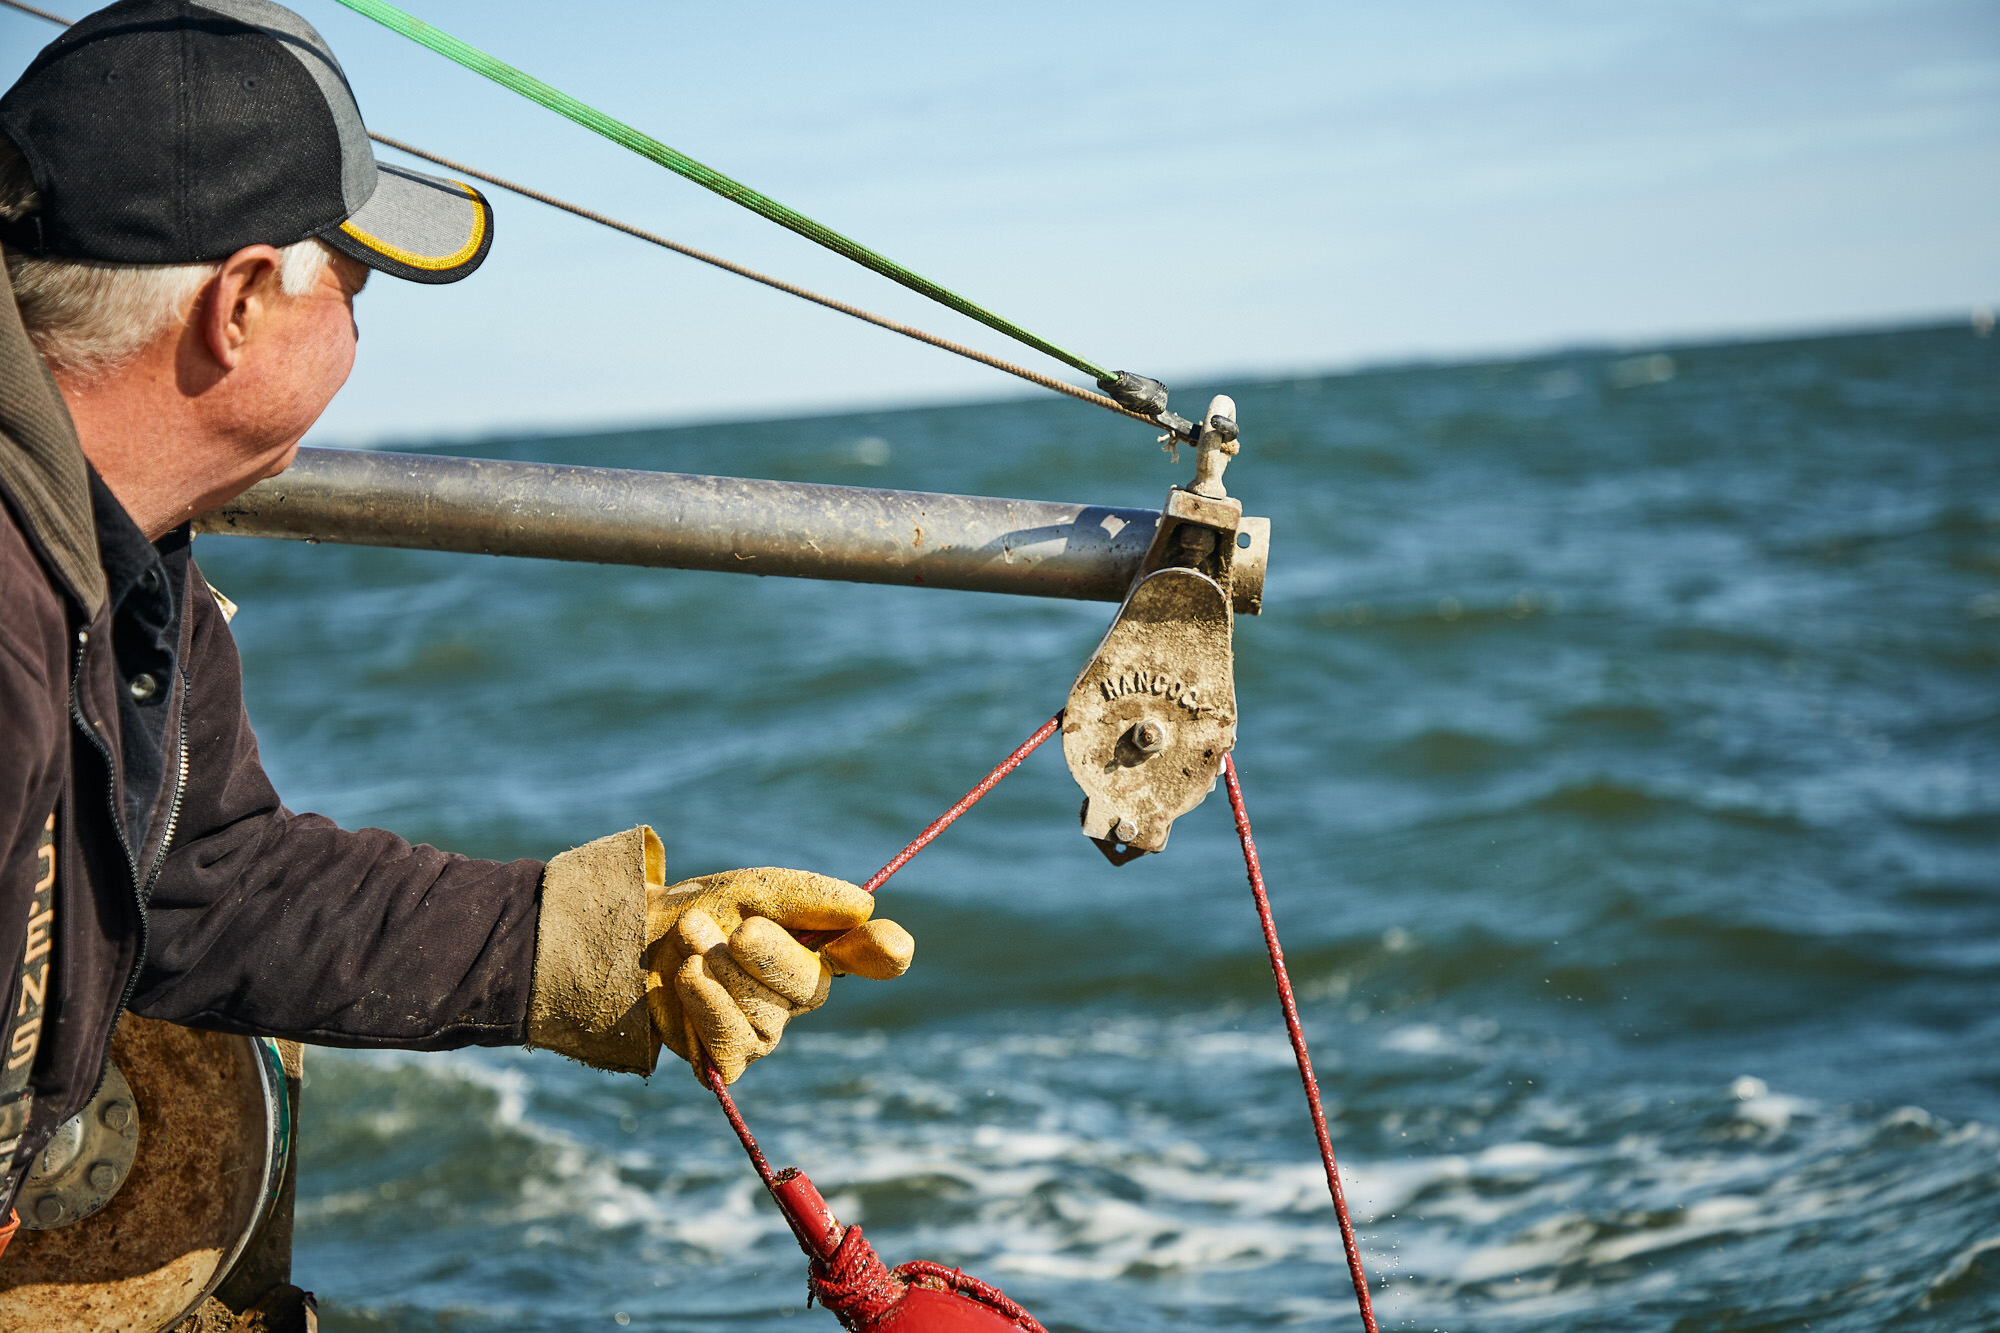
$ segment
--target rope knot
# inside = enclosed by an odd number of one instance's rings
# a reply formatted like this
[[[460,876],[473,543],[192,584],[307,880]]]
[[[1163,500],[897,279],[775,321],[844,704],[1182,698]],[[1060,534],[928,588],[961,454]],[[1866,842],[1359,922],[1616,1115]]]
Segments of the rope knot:
[[[890,1272],[863,1237],[860,1225],[848,1226],[834,1254],[825,1261],[813,1260],[808,1276],[809,1294],[850,1329],[867,1324],[884,1316],[903,1296],[907,1285]]]

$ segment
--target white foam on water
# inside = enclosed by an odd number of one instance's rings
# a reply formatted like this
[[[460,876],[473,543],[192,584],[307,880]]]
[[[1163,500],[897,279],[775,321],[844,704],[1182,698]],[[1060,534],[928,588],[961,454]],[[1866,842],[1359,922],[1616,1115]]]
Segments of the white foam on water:
[[[1328,1207],[1325,1173],[1317,1162],[1293,1165],[1277,1164],[1255,1169],[1235,1169],[1225,1172],[1206,1171],[1164,1163],[1139,1162],[1126,1166],[1124,1175],[1145,1189],[1147,1198],[1233,1210],[1245,1215],[1276,1215],[1313,1212]],[[1343,1190],[1349,1187],[1348,1175],[1343,1171]]]
[[[1736,1118],[1759,1129],[1767,1136],[1775,1136],[1787,1130],[1795,1119],[1813,1115],[1817,1109],[1814,1103],[1804,1099],[1765,1091],[1753,1096],[1739,1096],[1738,1103],[1734,1109]]]
[[[789,1234],[781,1220],[763,1202],[763,1190],[748,1173],[688,1187],[671,1176],[658,1188],[641,1187],[629,1174],[652,1163],[651,1154],[638,1148],[609,1152],[537,1119],[530,1110],[536,1080],[522,1063],[501,1064],[482,1052],[437,1053],[374,1052],[337,1057],[438,1081],[455,1082],[490,1094],[480,1125],[489,1136],[523,1138],[541,1150],[517,1155],[523,1167],[512,1199],[482,1221],[523,1226],[524,1244],[556,1244],[562,1232],[554,1223],[581,1223],[601,1231],[637,1229],[650,1238],[686,1246],[714,1256],[729,1255],[774,1236]],[[380,1188],[345,1191],[318,1198],[300,1197],[300,1219],[323,1222],[382,1206]],[[395,1111],[371,1114],[368,1123],[414,1124],[414,1113]]]
[[[1127,1276],[1221,1272],[1257,1269],[1288,1259],[1316,1260],[1339,1248],[1339,1234],[1332,1226],[1304,1236],[1292,1229],[1244,1224],[1200,1225],[1162,1217],[1114,1200],[1100,1200],[1087,1210],[1071,1210],[1066,1220],[1074,1223],[1079,1245],[1057,1246],[1037,1238],[1026,1244],[1013,1244],[980,1262],[993,1272],[1080,1281],[1107,1281]]]
[[[1578,1213],[1560,1213],[1545,1218],[1508,1241],[1475,1249],[1461,1258],[1450,1270],[1451,1279],[1460,1284],[1478,1283],[1509,1275],[1525,1275],[1556,1268],[1576,1251],[1578,1235],[1589,1232],[1591,1225],[1587,1218]]]
[[[1588,1149],[1564,1148],[1536,1141],[1520,1141],[1493,1145],[1481,1151],[1473,1159],[1475,1173],[1491,1176],[1522,1176],[1537,1177],[1590,1159],[1593,1155]]]
[[[1455,1052],[1460,1047],[1439,1024],[1419,1022],[1394,1029],[1382,1037],[1379,1044],[1382,1049],[1416,1055],[1443,1055]]]
[[[1937,1120],[1919,1108],[1901,1108],[1878,1118],[1834,1117],[1746,1076],[1732,1084],[1728,1097],[1760,1126],[1782,1118],[1768,1104],[1779,1101],[1785,1124],[1817,1116],[1817,1138],[1810,1143],[1759,1152],[1688,1145],[1686,1138],[1631,1133],[1604,1147],[1569,1149],[1528,1142],[1497,1145],[1469,1159],[1436,1159],[1452,1166],[1414,1214],[1388,1224],[1401,1231],[1400,1254],[1415,1257],[1386,1293],[1381,1306],[1399,1318],[1446,1318],[1491,1301],[1543,1320],[1577,1315],[1675,1279],[1674,1249],[1775,1234],[1804,1234],[1833,1220],[1888,1214],[1901,1205],[1926,1215],[1936,1194],[1961,1188],[1968,1167],[2000,1146],[2000,1136],[1982,1126],[1961,1126],[1927,1138],[1937,1148],[1973,1141],[1983,1151],[1921,1179],[1897,1163],[1883,1163],[1892,1183],[1886,1191],[1864,1171],[1884,1129],[1933,1128]],[[1466,1211],[1466,1199],[1506,1177],[1513,1177],[1497,1207]],[[1510,1214],[1522,1218],[1512,1233],[1466,1244],[1475,1235],[1498,1230]],[[1885,1264],[1869,1301],[1891,1299]],[[1470,1231],[1448,1225],[1456,1215],[1476,1220]],[[1966,1256],[1968,1271],[1985,1250]]]
[[[1064,1283],[1184,1281],[1199,1305],[1206,1277],[1288,1265],[1322,1267],[1332,1290],[1341,1290],[1342,1247],[1309,1136],[1290,1130],[1276,1157],[1260,1131],[1242,1143],[1230,1137],[1246,1107],[1218,1091],[1199,1130],[1131,1098],[1129,1076],[1072,1086],[1063,1075],[1084,1050],[1105,1061],[1142,1061],[1171,1078],[1206,1077],[1209,1059],[1252,1067],[1291,1056],[1281,1039],[1245,1043],[1233,1008],[1197,1018],[1136,1019],[972,1043],[943,1034],[907,1043],[890,1062],[877,1034],[820,1034],[794,1051],[793,1092],[769,1097],[754,1116],[776,1160],[793,1147],[843,1221],[862,1222],[886,1259],[935,1258],[987,1276]],[[1678,1251],[1794,1232],[1871,1207],[1924,1207],[1938,1181],[1904,1169],[1888,1193],[1856,1171],[1873,1154],[1958,1151],[1990,1167],[2000,1135],[1976,1125],[1949,1125],[1916,1106],[1861,1116],[1792,1096],[1748,1073],[1677,1105],[1532,1096],[1505,1109],[1376,1112],[1377,1141],[1451,1125],[1468,1137],[1467,1151],[1372,1156],[1342,1146],[1344,1180],[1386,1321],[1448,1322],[1487,1306],[1514,1317],[1555,1321],[1631,1298],[1683,1266]],[[484,1133],[531,1143],[522,1180],[502,1204],[481,1206],[479,1222],[515,1226],[526,1247],[573,1246],[580,1226],[669,1263],[689,1251],[741,1275],[793,1263],[790,1237],[724,1136],[597,1144],[552,1125],[536,1109],[559,1091],[573,1106],[587,1074],[521,1057],[468,1054],[367,1058],[465,1088]],[[1446,1061],[1522,1050],[1488,1021],[1376,1025],[1377,1041],[1414,1059]],[[303,1201],[301,1217],[323,1226],[381,1206],[375,1191],[362,1187]],[[643,1116],[648,1125],[702,1126],[713,1114],[693,1095]],[[369,1107],[369,1132],[393,1132],[406,1112]],[[613,1111],[632,1085],[607,1081],[601,1099]],[[799,1090],[824,1078],[843,1090],[822,1100]],[[991,1096],[975,1070],[1009,1072]],[[1484,1124],[1503,1113],[1513,1137]]]
[[[1967,1277],[1983,1257],[2000,1251],[2000,1233],[1978,1239],[1955,1253],[1929,1283],[1921,1301],[1922,1308],[1930,1308],[1949,1295],[1950,1291]]]

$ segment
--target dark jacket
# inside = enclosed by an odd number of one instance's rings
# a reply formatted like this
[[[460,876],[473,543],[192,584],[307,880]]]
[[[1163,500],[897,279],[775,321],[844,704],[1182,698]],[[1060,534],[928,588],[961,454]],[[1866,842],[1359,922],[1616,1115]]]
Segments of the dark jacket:
[[[643,862],[659,860],[650,829],[565,854],[591,872],[587,883],[552,872],[545,913],[542,861],[478,861],[285,809],[263,771],[242,697],[239,656],[219,604],[190,557],[186,530],[149,544],[88,467],[59,394],[22,328],[6,283],[0,282],[0,989],[9,997],[0,1026],[0,1062],[32,1048],[32,1116],[0,1179],[0,1220],[52,1129],[87,1103],[98,1085],[112,1030],[124,1009],[184,1024],[343,1046],[429,1049],[531,1042],[610,1068],[650,1070],[657,1049],[643,1020]],[[37,893],[54,852],[53,950]],[[537,977],[538,935],[558,934]],[[0,1149],[13,1133],[0,1107]]]

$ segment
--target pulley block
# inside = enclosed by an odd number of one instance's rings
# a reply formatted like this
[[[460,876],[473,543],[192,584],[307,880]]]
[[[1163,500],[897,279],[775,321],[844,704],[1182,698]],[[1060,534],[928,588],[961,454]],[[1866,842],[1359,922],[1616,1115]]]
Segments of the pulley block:
[[[1223,487],[1223,470],[1240,448],[1232,398],[1213,398],[1200,428],[1195,480],[1169,492],[1150,546],[1113,623],[1071,688],[1062,726],[1065,759],[1083,794],[1082,829],[1115,865],[1164,848],[1175,820],[1197,806],[1213,790],[1224,757],[1235,745],[1237,716],[1233,672],[1233,623],[1239,543],[1265,550],[1267,542]]]

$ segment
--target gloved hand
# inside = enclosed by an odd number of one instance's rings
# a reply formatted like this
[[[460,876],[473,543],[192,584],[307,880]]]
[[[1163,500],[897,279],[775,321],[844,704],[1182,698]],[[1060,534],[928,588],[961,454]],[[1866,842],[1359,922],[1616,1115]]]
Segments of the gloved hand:
[[[915,951],[912,937],[893,921],[870,921],[874,899],[853,884],[827,876],[779,867],[720,872],[670,886],[647,884],[647,1002],[656,1033],[664,1045],[689,1061],[698,1079],[704,1079],[704,1063],[712,1061],[728,1083],[775,1047],[788,1020],[825,1002],[833,976],[848,973],[879,979],[893,979],[907,969]],[[790,932],[843,931],[814,952]]]

